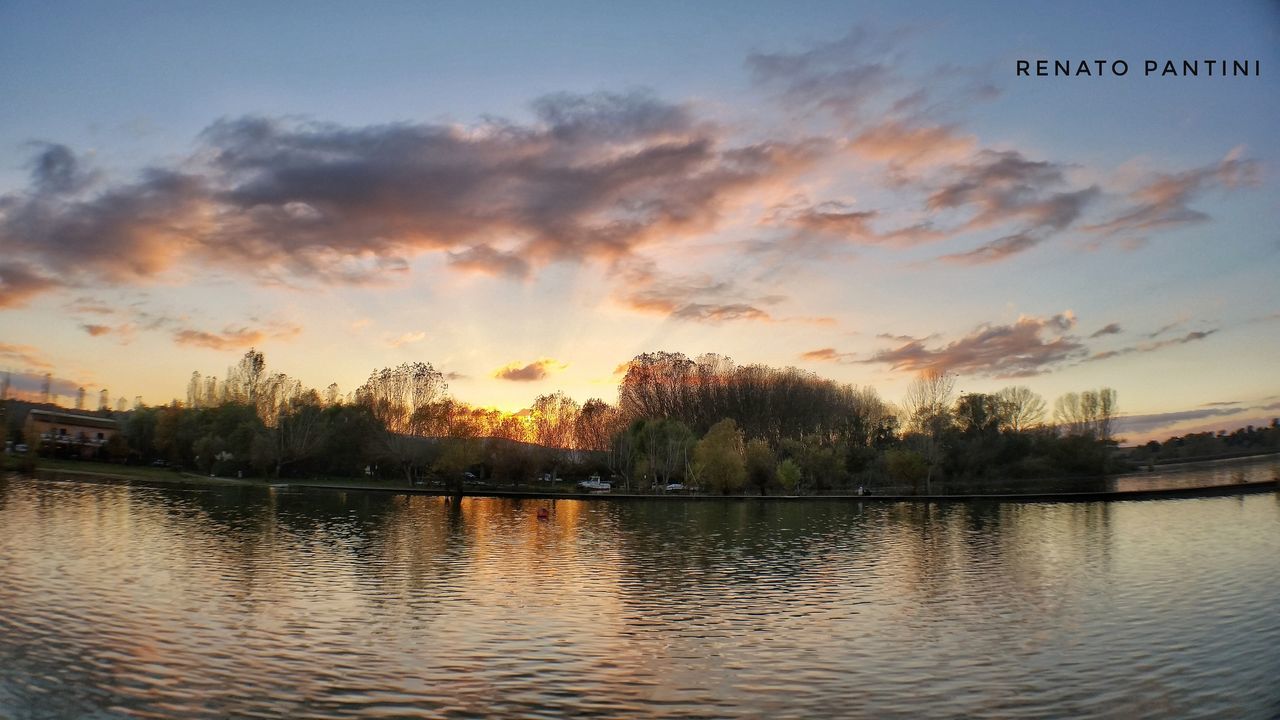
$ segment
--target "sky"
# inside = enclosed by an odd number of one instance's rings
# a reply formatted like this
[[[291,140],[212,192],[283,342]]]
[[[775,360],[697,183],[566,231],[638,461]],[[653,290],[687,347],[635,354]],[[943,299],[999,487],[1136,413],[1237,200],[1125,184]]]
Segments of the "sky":
[[[1277,202],[1280,100],[1280,4],[1170,4],[742,2],[708,3],[33,3],[0,1],[0,371],[9,370],[16,393],[34,394],[46,372],[67,404],[78,388],[158,404],[182,397],[192,371],[221,377],[250,346],[306,385],[354,390],[375,368],[430,361],[461,400],[514,412],[548,391],[615,401],[619,367],[640,352],[722,353],[738,363],[794,366],[898,400],[921,370],[953,372],[963,393],[1024,384],[1047,398],[1103,386],[1117,389],[1127,440],[1263,423],[1280,414],[1280,206]],[[1072,76],[1018,76],[1018,60],[1070,62]],[[1248,63],[1249,76],[1208,74],[1207,60]]]

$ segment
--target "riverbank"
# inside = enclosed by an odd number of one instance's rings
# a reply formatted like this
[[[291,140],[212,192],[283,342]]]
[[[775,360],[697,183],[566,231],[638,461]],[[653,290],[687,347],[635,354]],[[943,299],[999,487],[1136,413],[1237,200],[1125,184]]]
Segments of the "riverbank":
[[[884,503],[914,502],[920,503],[979,502],[1084,502],[1167,499],[1228,496],[1280,491],[1280,480],[1270,480],[1213,486],[1094,492],[950,494],[918,495],[709,495],[602,493],[545,493],[521,491],[481,490],[452,493],[436,489],[408,488],[348,487],[330,484],[291,483],[283,487],[287,489],[320,489],[346,491],[370,491],[443,497],[487,497],[544,500],[683,501],[810,501],[850,501]]]
[[[63,463],[37,468],[36,477],[48,480],[79,480],[94,482],[158,485],[230,486],[272,488],[279,491],[319,490],[446,497],[488,497],[533,500],[602,500],[619,502],[651,500],[664,501],[786,501],[809,500],[881,503],[1034,502],[1064,503],[1147,500],[1229,496],[1280,491],[1280,479],[1189,487],[1151,488],[1109,491],[1090,491],[966,493],[915,495],[905,494],[735,495],[655,494],[618,492],[593,493],[483,488],[464,489],[461,493],[430,487],[416,487],[389,481],[357,481],[323,480],[278,482],[259,479],[222,478],[155,468],[121,466],[85,467],[96,463]]]

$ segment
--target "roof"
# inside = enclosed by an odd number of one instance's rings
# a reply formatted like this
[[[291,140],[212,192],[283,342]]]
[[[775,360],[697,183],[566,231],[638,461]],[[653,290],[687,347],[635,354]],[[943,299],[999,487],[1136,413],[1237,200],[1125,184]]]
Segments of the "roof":
[[[115,430],[119,428],[118,422],[112,419],[98,416],[92,416],[33,409],[29,413],[28,418],[35,421],[73,426],[98,428]]]

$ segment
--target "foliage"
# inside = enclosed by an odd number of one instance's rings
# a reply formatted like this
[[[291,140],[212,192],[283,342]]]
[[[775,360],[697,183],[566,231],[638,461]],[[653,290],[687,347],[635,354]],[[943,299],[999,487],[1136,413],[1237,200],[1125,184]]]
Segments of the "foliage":
[[[777,460],[773,451],[763,439],[754,439],[746,444],[745,455],[745,466],[748,482],[759,491],[761,495],[767,494],[768,488],[776,481],[776,474]]]
[[[910,484],[914,486],[926,478],[929,470],[925,457],[919,453],[905,448],[895,448],[886,452],[884,457],[886,470],[891,478],[898,482]]]
[[[727,494],[740,490],[746,479],[746,469],[743,454],[742,434],[734,420],[727,418],[713,425],[697,444],[694,450],[694,464],[698,481],[710,491],[722,494]]]
[[[787,492],[794,492],[799,486],[802,474],[800,468],[793,460],[787,459],[779,463],[777,467],[776,474],[777,482],[782,489]]]

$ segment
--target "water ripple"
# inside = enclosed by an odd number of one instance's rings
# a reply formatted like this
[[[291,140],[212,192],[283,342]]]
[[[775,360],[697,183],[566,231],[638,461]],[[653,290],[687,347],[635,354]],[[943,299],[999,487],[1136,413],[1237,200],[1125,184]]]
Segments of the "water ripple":
[[[253,488],[165,489],[0,478],[0,718],[97,717],[618,717],[1274,717],[1280,709],[1280,622],[1280,500],[1273,496],[1095,504],[880,505],[851,502],[589,503],[281,492]]]

